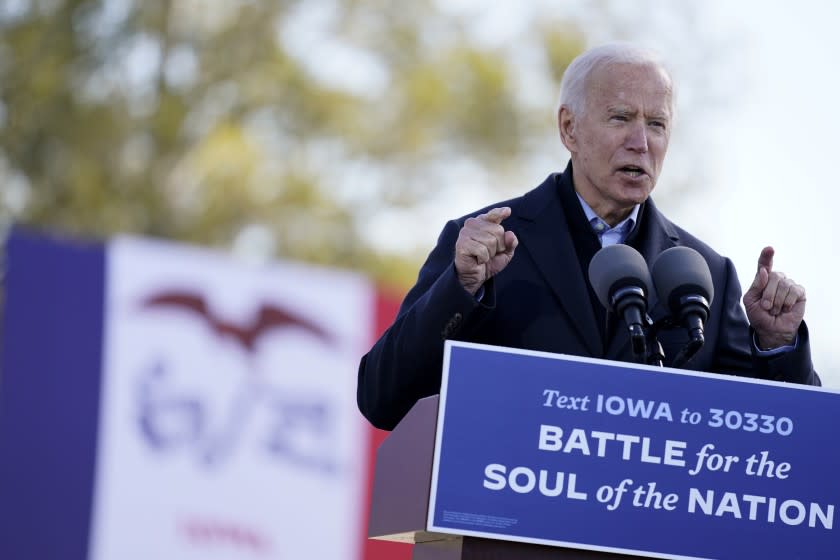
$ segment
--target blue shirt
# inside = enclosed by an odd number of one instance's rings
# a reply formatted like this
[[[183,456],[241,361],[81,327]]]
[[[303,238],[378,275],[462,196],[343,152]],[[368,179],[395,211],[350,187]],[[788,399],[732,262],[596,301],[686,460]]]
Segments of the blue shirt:
[[[635,205],[628,217],[612,227],[599,217],[580,195],[577,191],[576,194],[587,219],[598,237],[602,247],[623,243],[627,238],[637,222],[640,205]]]

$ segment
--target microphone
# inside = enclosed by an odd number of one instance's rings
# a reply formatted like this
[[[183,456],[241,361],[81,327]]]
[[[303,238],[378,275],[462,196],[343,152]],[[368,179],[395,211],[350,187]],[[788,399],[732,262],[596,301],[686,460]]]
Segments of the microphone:
[[[697,251],[688,247],[680,246],[665,250],[656,258],[652,266],[652,276],[657,292],[670,311],[671,315],[688,331],[689,341],[674,360],[674,367],[678,367],[688,361],[704,345],[704,324],[708,318],[709,310],[714,294],[714,289],[711,275],[707,262]]]
[[[646,335],[644,329],[647,307],[647,297],[651,292],[651,278],[647,264],[641,254],[628,245],[617,244],[604,247],[596,253],[590,263],[588,273],[592,287],[602,305],[623,318],[628,327],[634,354],[644,358],[646,354]]]

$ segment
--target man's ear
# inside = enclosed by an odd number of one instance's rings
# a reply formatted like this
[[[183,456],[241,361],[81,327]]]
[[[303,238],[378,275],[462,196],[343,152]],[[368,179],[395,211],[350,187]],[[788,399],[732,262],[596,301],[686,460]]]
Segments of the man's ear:
[[[577,152],[577,140],[575,134],[575,118],[573,114],[567,106],[561,105],[558,111],[558,124],[561,140],[564,145],[569,152]]]

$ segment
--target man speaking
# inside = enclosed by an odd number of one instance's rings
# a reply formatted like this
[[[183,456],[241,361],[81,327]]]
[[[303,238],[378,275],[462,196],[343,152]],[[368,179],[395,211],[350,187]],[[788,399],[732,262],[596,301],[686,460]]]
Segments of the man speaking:
[[[572,156],[567,167],[524,195],[486,208],[464,218],[448,222],[401,306],[396,320],[360,362],[357,396],[359,408],[372,424],[383,429],[393,429],[418,399],[439,393],[444,340],[449,339],[614,360],[633,361],[629,333],[617,325],[622,321],[603,307],[586,278],[591,259],[600,248],[621,242],[638,250],[649,265],[666,249],[682,245],[698,251],[708,265],[715,291],[705,326],[705,344],[683,368],[814,385],[821,384],[811,362],[808,332],[803,320],[806,301],[805,289],[773,268],[773,248],[761,250],[754,281],[741,300],[740,284],[732,263],[661,214],[650,197],[665,160],[674,116],[672,78],[655,56],[646,50],[624,44],[603,46],[583,53],[572,62],[562,78],[558,123],[561,140]],[[669,329],[658,334],[668,365],[688,340],[685,329]]]

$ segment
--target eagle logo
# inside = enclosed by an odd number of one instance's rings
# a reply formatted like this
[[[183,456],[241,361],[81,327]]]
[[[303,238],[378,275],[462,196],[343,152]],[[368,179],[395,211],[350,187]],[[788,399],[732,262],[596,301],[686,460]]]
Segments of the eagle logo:
[[[142,307],[148,309],[164,309],[181,310],[194,315],[206,323],[217,336],[231,338],[249,353],[253,353],[257,342],[263,335],[276,329],[293,328],[302,329],[329,346],[334,344],[333,337],[322,327],[300,315],[276,305],[263,303],[253,317],[249,324],[241,325],[235,324],[216,315],[209,307],[204,297],[197,293],[186,291],[166,291],[151,295],[142,301]]]

